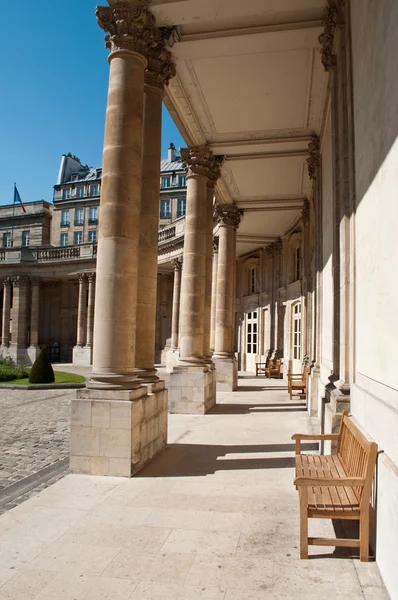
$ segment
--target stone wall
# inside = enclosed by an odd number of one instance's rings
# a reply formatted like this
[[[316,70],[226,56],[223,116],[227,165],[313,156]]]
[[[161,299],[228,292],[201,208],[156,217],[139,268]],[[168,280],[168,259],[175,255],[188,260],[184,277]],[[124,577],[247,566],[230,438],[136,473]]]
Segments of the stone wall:
[[[355,137],[356,147],[356,209],[355,232],[356,241],[355,362],[355,379],[351,392],[351,411],[384,452],[379,458],[377,488],[377,563],[393,600],[398,599],[398,572],[396,567],[398,551],[398,379],[397,356],[398,320],[396,316],[398,289],[395,273],[398,262],[397,228],[398,218],[397,190],[398,186],[398,111],[398,63],[396,59],[398,51],[398,4],[390,0],[378,4],[370,0],[352,0],[351,7]]]

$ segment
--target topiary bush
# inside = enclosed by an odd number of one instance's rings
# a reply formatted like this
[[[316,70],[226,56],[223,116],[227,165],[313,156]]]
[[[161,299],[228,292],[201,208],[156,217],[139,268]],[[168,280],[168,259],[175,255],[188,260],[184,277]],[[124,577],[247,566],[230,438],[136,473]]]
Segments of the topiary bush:
[[[29,382],[36,384],[49,383],[53,383],[55,380],[54,372],[49,358],[45,348],[42,348],[37,357],[31,369],[29,376]]]
[[[6,358],[0,357],[0,381],[11,381],[15,379],[20,379],[27,378],[29,373],[27,368],[23,365],[16,366],[13,360],[9,357]]]

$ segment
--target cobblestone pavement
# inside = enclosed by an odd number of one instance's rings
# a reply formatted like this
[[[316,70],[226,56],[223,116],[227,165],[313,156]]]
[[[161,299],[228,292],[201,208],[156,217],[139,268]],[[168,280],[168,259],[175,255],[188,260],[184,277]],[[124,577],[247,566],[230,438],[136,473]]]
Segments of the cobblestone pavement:
[[[75,396],[77,390],[14,390],[0,389],[0,514],[13,507],[50,485],[65,475],[68,471],[70,416],[71,399]],[[87,376],[91,369],[75,368],[70,365],[56,365],[58,370],[70,371]],[[20,487],[21,495],[14,497],[8,502],[4,503],[4,497],[15,489],[16,493]],[[43,483],[43,473],[47,475]]]

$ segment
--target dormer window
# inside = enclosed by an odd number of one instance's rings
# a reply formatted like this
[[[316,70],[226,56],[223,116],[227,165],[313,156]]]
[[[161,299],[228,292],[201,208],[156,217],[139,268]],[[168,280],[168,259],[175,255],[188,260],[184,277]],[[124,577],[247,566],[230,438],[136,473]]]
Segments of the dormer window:
[[[77,181],[78,179],[78,174],[73,174],[71,177],[71,181]]]

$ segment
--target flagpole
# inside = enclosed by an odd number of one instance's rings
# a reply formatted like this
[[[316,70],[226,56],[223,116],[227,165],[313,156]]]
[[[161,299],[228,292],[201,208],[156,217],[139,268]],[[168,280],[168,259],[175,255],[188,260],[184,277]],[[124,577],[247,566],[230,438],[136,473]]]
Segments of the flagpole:
[[[13,247],[13,236],[14,226],[15,208],[15,198],[16,182],[14,182],[14,188],[13,207],[12,221],[11,236],[11,247]]]

